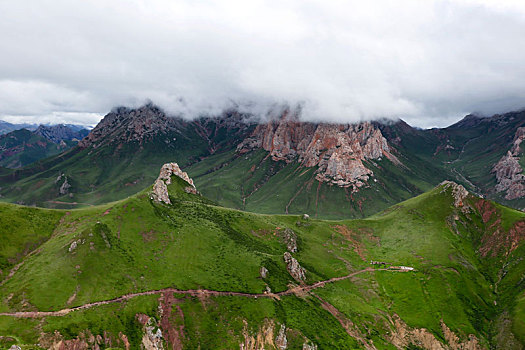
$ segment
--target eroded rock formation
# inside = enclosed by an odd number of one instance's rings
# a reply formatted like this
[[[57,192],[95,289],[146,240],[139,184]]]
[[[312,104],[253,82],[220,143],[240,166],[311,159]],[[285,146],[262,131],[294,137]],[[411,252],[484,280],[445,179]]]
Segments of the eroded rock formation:
[[[305,167],[318,167],[316,179],[320,181],[334,184],[341,187],[350,187],[355,190],[364,185],[373,174],[373,171],[366,167],[363,161],[368,160],[375,160],[386,157],[396,164],[400,164],[399,160],[393,155],[386,139],[378,128],[368,122],[357,124],[318,124],[298,121],[296,117],[291,117],[285,114],[280,120],[258,125],[251,136],[238,145],[237,150],[241,154],[258,148],[262,148],[269,152],[273,160],[289,162],[298,161]]]
[[[298,261],[294,258],[292,256],[289,252],[285,252],[283,257],[286,264],[287,265],[287,269],[290,274],[293,278],[299,282],[303,282],[306,278],[306,270],[302,267],[300,265]]]
[[[282,238],[287,247],[287,250],[293,253],[297,252],[298,248],[297,247],[297,236],[295,232],[293,230],[289,228],[285,228],[281,235]]]
[[[286,331],[286,327],[283,323],[280,328],[279,332],[275,340],[275,344],[278,350],[286,350],[287,348],[288,340],[287,342]]]
[[[140,324],[142,324],[144,333],[142,339],[141,344],[141,348],[148,350],[164,350],[163,342],[163,338],[162,331],[158,326],[156,319],[148,316],[144,314],[138,314],[136,317]]]
[[[465,200],[469,194],[469,193],[465,188],[465,187],[452,181],[443,181],[439,186],[443,186],[443,190],[451,189],[453,198],[454,198],[454,207],[462,209],[466,209]]]
[[[244,342],[240,344],[240,350],[256,350],[268,348],[275,348],[274,337],[274,332],[275,326],[274,321],[266,318],[263,324],[258,330],[256,334],[250,334],[246,320],[243,320],[243,329],[242,333],[244,338]]]
[[[505,199],[510,200],[520,198],[525,196],[525,175],[523,174],[523,170],[519,162],[520,157],[522,153],[521,148],[521,144],[525,138],[525,127],[518,128],[511,148],[494,166],[492,170],[495,175],[497,180],[497,184],[495,188],[496,192],[506,192]]]
[[[442,331],[448,344],[444,344],[425,328],[411,328],[397,315],[390,319],[390,321],[393,328],[388,340],[395,346],[400,349],[405,349],[410,345],[414,345],[424,349],[437,350],[443,350],[447,349],[454,350],[479,350],[483,349],[478,340],[475,336],[470,335],[468,339],[462,342],[446,325],[445,323],[441,322]]]
[[[159,176],[155,182],[151,194],[151,198],[158,202],[163,202],[167,204],[171,204],[169,197],[167,185],[171,184],[171,176],[175,175],[179,177],[185,181],[190,185],[185,188],[185,192],[196,194],[198,193],[192,180],[187,173],[181,170],[177,163],[165,163],[161,168]]]

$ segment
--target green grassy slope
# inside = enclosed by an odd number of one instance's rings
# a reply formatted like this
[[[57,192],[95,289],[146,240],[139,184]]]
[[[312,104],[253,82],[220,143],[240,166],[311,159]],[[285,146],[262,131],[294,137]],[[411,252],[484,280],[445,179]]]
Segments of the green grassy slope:
[[[368,181],[369,185],[354,193],[350,189],[319,182],[315,178],[315,168],[306,168],[295,162],[289,163],[273,161],[263,149],[240,155],[232,151],[208,157],[186,169],[203,194],[224,206],[263,213],[283,213],[294,214],[307,213],[316,217],[331,219],[366,217],[399,202],[428,190],[447,178],[447,173],[414,155],[400,153],[399,157],[404,166],[396,166],[386,159],[376,162],[367,162],[366,166],[374,172],[374,177]]]
[[[86,149],[74,148],[58,156],[38,162],[29,167],[18,170],[0,177],[2,200],[7,201],[54,208],[71,208],[108,202],[127,197],[143,189],[153,182],[161,165],[172,159],[180,159],[181,167],[194,160],[198,155],[207,153],[207,145],[202,143],[196,134],[189,134],[184,138],[177,134],[165,136],[178,139],[168,145],[161,139],[156,139],[144,144],[136,143],[114,144],[96,149]],[[61,194],[60,189],[66,178],[71,186],[67,193]],[[59,179],[60,174],[65,175]]]
[[[306,270],[306,283],[310,284],[369,268],[371,260],[417,268],[414,272],[382,271],[363,272],[349,279],[327,284],[324,288],[274,298],[196,294],[160,294],[139,296],[123,301],[72,312],[66,315],[31,319],[0,316],[0,338],[5,346],[15,343],[28,344],[88,339],[90,334],[107,337],[106,347],[124,347],[123,333],[132,348],[139,348],[144,331],[138,315],[146,314],[157,320],[167,342],[183,344],[185,348],[236,348],[250,336],[265,335],[264,327],[272,324],[273,343],[282,323],[286,326],[290,349],[301,348],[304,342],[312,342],[322,349],[360,348],[373,343],[376,348],[389,348],[401,338],[406,346],[422,346],[417,338],[392,337],[406,331],[425,328],[437,341],[448,343],[442,322],[464,342],[472,333],[483,346],[498,346],[497,335],[507,331],[517,344],[523,344],[524,324],[520,321],[523,314],[523,232],[519,228],[525,214],[473,197],[465,198],[463,207],[455,208],[450,188],[439,187],[367,219],[342,221],[308,220],[292,215],[262,215],[218,207],[204,197],[184,192],[185,182],[174,177],[169,187],[172,206],[151,202],[147,190],[121,201],[84,209],[53,211],[2,204],[7,216],[26,218],[28,210],[41,221],[54,228],[41,233],[20,228],[32,243],[40,240],[39,251],[27,257],[12,277],[7,279],[0,290],[0,312],[29,311],[54,311],[119,297],[123,295],[171,287],[180,290],[199,289],[260,294],[268,287],[275,293],[287,290],[290,284],[297,284],[287,271],[282,255],[287,249],[283,236],[285,229],[292,229],[297,236],[298,252],[292,254]],[[9,230],[0,225],[5,244],[3,252],[24,250],[8,236]],[[268,276],[262,279],[258,271],[263,266],[268,269]],[[498,317],[509,321],[505,327],[495,324]],[[507,236],[516,237],[509,244]]]

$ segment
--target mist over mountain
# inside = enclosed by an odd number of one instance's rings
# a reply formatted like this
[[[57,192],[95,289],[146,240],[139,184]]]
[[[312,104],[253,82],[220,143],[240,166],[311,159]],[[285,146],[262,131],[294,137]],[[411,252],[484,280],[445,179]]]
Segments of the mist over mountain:
[[[334,0],[330,1],[270,0],[111,0],[0,0],[0,304],[0,349],[19,350],[194,350],[348,350],[525,350],[525,2],[521,0]]]
[[[117,104],[138,107],[150,99],[171,114],[181,114],[188,118],[217,114],[233,105],[263,116],[276,105],[302,106],[302,119],[309,121],[356,122],[381,118],[401,118],[418,127],[447,126],[473,111],[490,115],[518,109],[525,106],[525,73],[521,64],[525,59],[525,52],[520,33],[525,32],[525,11],[522,3],[482,0],[460,1],[407,1],[400,7],[397,1],[313,3],[269,1],[246,3],[229,0],[221,3],[159,0],[146,4],[141,1],[106,1],[75,2],[60,0],[49,2],[4,1],[0,5],[0,42],[8,54],[0,57],[0,118],[10,121],[96,124],[104,113]]]

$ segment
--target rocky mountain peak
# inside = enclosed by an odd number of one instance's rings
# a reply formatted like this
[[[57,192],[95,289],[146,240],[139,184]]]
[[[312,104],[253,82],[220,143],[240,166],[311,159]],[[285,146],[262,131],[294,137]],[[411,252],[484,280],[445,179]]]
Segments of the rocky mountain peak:
[[[198,193],[192,180],[187,173],[181,170],[177,163],[167,163],[162,166],[158,177],[153,186],[150,198],[158,202],[163,202],[167,204],[171,204],[170,200],[167,186],[171,184],[171,176],[178,176],[189,184],[185,189],[186,192],[196,194]]]
[[[130,142],[137,142],[141,143],[160,134],[164,133],[168,130],[177,129],[182,120],[168,117],[163,111],[154,105],[149,104],[136,109],[120,108],[115,109],[104,117],[94,129],[79,144],[80,147],[85,148],[91,147],[96,148],[104,144],[111,142],[117,142],[121,143]]]
[[[76,128],[62,124],[56,125],[41,125],[35,130],[35,134],[39,135],[53,142],[58,144],[62,141],[67,140],[81,140],[90,132],[86,129],[82,129]]]
[[[287,162],[298,161],[305,167],[318,167],[316,178],[320,181],[334,184],[341,187],[350,187],[355,190],[364,185],[374,172],[364,165],[363,160],[377,160],[383,157],[387,158],[396,164],[401,164],[393,153],[386,139],[382,134],[379,128],[369,122],[364,122],[357,124],[337,124],[302,122],[296,118],[285,115],[281,119],[258,125],[253,132],[251,136],[238,145],[237,150],[241,154],[257,148],[262,148],[269,152],[273,160]]]

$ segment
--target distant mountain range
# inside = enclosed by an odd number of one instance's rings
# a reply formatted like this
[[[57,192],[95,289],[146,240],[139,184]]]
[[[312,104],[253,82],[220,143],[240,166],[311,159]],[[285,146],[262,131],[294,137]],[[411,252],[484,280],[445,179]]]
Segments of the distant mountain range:
[[[8,201],[37,205],[74,207],[80,205],[101,203],[126,197],[145,187],[153,181],[159,166],[175,158],[192,176],[203,194],[225,206],[266,213],[306,213],[323,218],[365,217],[432,188],[443,180],[452,179],[464,185],[470,190],[516,208],[525,207],[525,182],[522,172],[523,153],[521,147],[525,122],[525,112],[516,112],[485,118],[470,115],[448,128],[421,130],[410,126],[401,120],[393,122],[366,122],[358,124],[321,124],[301,122],[296,115],[287,110],[277,119],[260,124],[251,116],[232,110],[213,118],[202,118],[190,121],[168,116],[156,106],[150,104],[137,109],[118,108],[107,115],[78,145],[51,158],[39,161],[28,167],[0,175],[0,194]],[[73,137],[62,127],[55,127],[56,132],[50,133],[42,126],[35,133],[55,141],[62,137]],[[67,191],[62,187],[67,180]]]
[[[90,132],[87,129],[72,125],[39,125],[35,130],[30,130],[23,128],[14,130],[0,136],[0,166],[11,168],[19,168],[25,166],[41,159],[56,155],[74,146]]]
[[[84,129],[88,130],[92,128],[87,126],[74,124],[42,124],[20,123],[12,123],[0,120],[0,135],[8,133],[15,130],[26,129],[31,131],[35,131],[39,126],[52,127],[57,125],[61,125],[75,131],[79,131]]]

